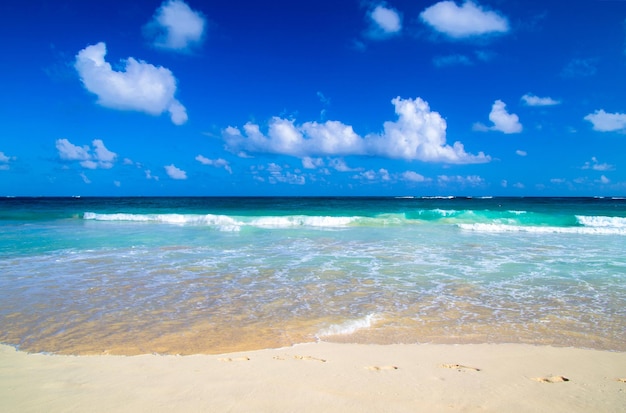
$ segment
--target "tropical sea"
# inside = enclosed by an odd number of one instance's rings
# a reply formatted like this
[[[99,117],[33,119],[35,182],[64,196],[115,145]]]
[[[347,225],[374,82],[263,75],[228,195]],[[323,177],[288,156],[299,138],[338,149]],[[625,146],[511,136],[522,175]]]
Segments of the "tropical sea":
[[[626,351],[626,199],[618,198],[327,197],[136,198],[0,198],[0,342],[26,351],[72,354],[169,354],[216,353],[288,346],[297,343],[323,341],[369,343],[530,343]]]

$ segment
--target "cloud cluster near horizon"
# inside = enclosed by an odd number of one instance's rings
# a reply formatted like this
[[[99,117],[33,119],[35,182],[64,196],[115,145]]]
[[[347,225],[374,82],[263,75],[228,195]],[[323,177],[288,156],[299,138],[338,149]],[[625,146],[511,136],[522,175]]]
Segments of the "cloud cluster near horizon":
[[[199,162],[204,165],[208,165],[213,166],[217,168],[223,168],[232,175],[232,169],[229,163],[229,162],[222,158],[215,159],[211,159],[207,158],[200,154],[196,156],[195,160]]]
[[[436,31],[449,37],[455,39],[460,39],[486,35],[507,33],[510,29],[508,19],[495,11],[487,10],[471,0],[467,0],[460,7],[453,1],[441,1],[425,9],[420,15],[420,19]]]
[[[139,61],[131,57],[127,58],[124,71],[115,71],[105,58],[107,52],[105,42],[100,42],[82,49],[76,56],[75,66],[86,89],[98,96],[98,105],[114,109],[138,111],[158,116],[164,112],[168,112],[173,123],[177,125],[184,124],[188,119],[185,107],[174,97],[177,88],[176,81],[171,71],[163,67],[157,67],[143,61]]]
[[[446,122],[438,112],[431,111],[428,103],[420,98],[412,99],[404,99],[397,97],[390,102],[394,105],[398,120],[384,122],[382,133],[359,136],[351,126],[338,121],[308,122],[298,125],[292,120],[275,117],[270,120],[267,134],[262,133],[258,124],[250,123],[245,124],[242,132],[237,128],[230,126],[223,132],[226,148],[235,153],[242,151],[279,154],[303,158],[318,156],[346,156],[350,155],[373,156],[411,161],[438,162],[452,164],[490,163],[491,157],[481,152],[475,155],[466,152],[462,143],[456,142],[451,146],[446,143]]]
[[[202,13],[192,10],[183,0],[167,0],[157,9],[152,19],[144,28],[144,32],[148,38],[153,39],[153,45],[157,48],[180,52],[186,52],[192,47],[200,44],[204,38],[206,20]]]
[[[92,149],[88,146],[78,146],[73,144],[67,139],[57,139],[55,145],[57,149],[60,159],[66,161],[78,161],[83,168],[90,169],[108,169],[112,168],[117,157],[117,154],[111,151],[106,148],[103,141],[95,138],[92,142]]]

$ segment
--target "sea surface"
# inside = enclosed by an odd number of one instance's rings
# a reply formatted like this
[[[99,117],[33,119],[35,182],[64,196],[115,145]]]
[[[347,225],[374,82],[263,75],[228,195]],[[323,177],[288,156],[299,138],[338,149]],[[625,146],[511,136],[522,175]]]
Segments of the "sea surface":
[[[163,198],[0,198],[0,341],[26,351],[73,354],[214,353],[278,347],[316,340],[365,343],[530,343],[626,351],[626,198],[480,198],[440,197],[365,198]]]

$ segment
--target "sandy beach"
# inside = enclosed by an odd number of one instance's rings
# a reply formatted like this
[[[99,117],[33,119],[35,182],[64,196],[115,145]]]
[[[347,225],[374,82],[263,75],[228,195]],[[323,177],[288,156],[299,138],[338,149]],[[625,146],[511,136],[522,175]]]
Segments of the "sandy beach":
[[[0,412],[199,412],[203,411],[222,412],[451,412],[623,412],[626,405],[626,353],[514,344],[446,345],[363,345],[320,342],[285,348],[216,355],[168,356],[156,355],[124,356],[77,356],[30,354],[0,345]]]

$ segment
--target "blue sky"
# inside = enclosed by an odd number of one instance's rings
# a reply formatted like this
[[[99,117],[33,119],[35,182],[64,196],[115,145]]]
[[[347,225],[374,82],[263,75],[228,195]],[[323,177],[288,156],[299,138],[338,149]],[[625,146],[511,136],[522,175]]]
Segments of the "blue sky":
[[[26,1],[0,5],[0,27],[3,37],[0,149],[0,196],[91,195],[408,195],[617,196],[626,195],[626,0],[557,1],[496,0],[452,1],[388,0],[213,1],[186,0],[85,2],[83,1]]]

